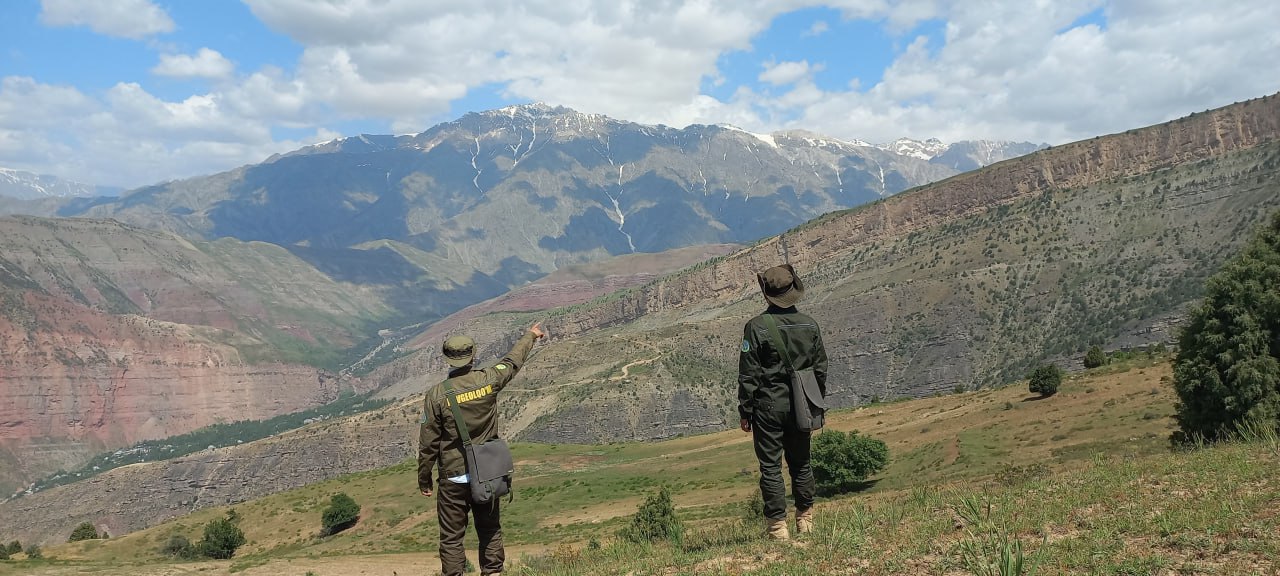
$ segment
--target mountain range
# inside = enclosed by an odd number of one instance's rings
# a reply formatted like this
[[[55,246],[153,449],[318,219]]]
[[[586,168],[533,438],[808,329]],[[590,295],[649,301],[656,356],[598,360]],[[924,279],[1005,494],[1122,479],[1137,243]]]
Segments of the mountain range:
[[[356,283],[406,286],[395,304],[414,319],[440,317],[464,305],[486,299],[566,265],[627,253],[654,252],[700,244],[752,242],[829,211],[851,207],[958,173],[959,169],[874,147],[799,131],[760,135],[729,127],[696,125],[681,129],[637,124],[535,103],[467,115],[415,135],[342,138],[270,158],[266,162],[220,174],[141,188],[120,198],[75,200],[60,208],[59,216],[110,218],[195,239],[226,237],[279,244],[337,279]],[[1007,152],[1014,153],[1031,145],[1009,145]]]
[[[362,136],[333,140],[228,172],[144,187],[117,197],[57,197],[4,201],[6,213],[42,205],[63,218],[0,218],[1,348],[5,354],[0,413],[8,424],[0,432],[0,489],[8,491],[59,469],[72,469],[93,453],[236,418],[263,418],[329,401],[342,389],[365,391],[374,385],[357,376],[396,354],[403,327],[423,325],[559,270],[622,255],[666,252],[684,247],[750,243],[826,212],[860,204],[957,173],[953,169],[869,145],[795,131],[763,135],[723,126],[645,126],[542,104],[475,113],[411,136]],[[567,305],[649,278],[633,271],[595,283],[560,283],[528,301]],[[86,193],[92,188],[6,170],[16,179],[44,189]]]
[[[798,228],[776,221],[779,234],[677,271],[548,311],[497,302],[402,334],[396,358],[346,379],[388,397],[411,398],[442,374],[435,349],[444,331],[476,334],[482,357],[492,358],[533,320],[545,319],[552,338],[502,404],[509,436],[556,442],[649,439],[725,428],[732,416],[732,376],[742,321],[759,311],[753,272],[789,259],[811,285],[804,308],[822,324],[832,354],[832,392],[836,406],[997,385],[1017,379],[1028,366],[1051,357],[1060,361],[1090,343],[1163,343],[1200,284],[1253,224],[1280,204],[1280,100],[1273,95],[1173,122],[1039,151],[893,195],[886,184],[950,168],[877,149],[794,132],[768,135],[702,126],[684,132],[602,120],[557,109],[508,109],[464,117],[413,137],[354,137],[304,149],[240,171],[142,189],[115,201],[72,202],[63,209],[84,216],[137,221],[169,232],[98,220],[17,220],[15,236],[35,236],[4,282],[22,303],[45,293],[70,293],[55,278],[75,278],[44,262],[98,262],[83,247],[112,242],[108,233],[85,243],[40,237],[25,230],[86,222],[137,236],[142,243],[190,242],[194,250],[267,251],[298,266],[294,273],[256,272],[243,285],[304,291],[309,268],[337,293],[362,286],[345,319],[362,326],[402,325],[485,299],[475,290],[447,306],[403,306],[406,297],[457,292],[468,266],[483,265],[483,248],[523,239],[553,255],[514,254],[529,273],[658,248],[670,239],[647,237],[631,224],[660,222],[720,240],[735,238],[728,203],[762,201],[812,219]],[[370,417],[368,429],[352,422],[343,442],[327,449],[332,465],[283,470],[295,461],[269,454],[306,454],[325,440],[312,431],[273,440],[275,449],[239,452],[234,447],[157,467],[97,476],[92,488],[116,494],[91,510],[54,506],[87,486],[65,486],[2,504],[6,514],[29,519],[32,531],[54,533],[79,517],[125,514],[133,527],[173,511],[155,507],[142,514],[143,490],[223,489],[217,502],[236,502],[255,490],[278,489],[411,454],[413,401]],[[415,218],[407,216],[371,233],[352,222],[330,218],[330,230],[287,213],[288,197],[299,202],[315,191],[317,216],[346,210],[350,220],[398,213],[381,204],[418,206]],[[439,181],[420,171],[399,177],[384,171],[400,156],[473,169]],[[684,187],[667,166],[736,161],[701,186]],[[331,192],[363,159],[400,189],[381,196],[365,191],[377,178],[348,180],[346,193]],[[288,333],[293,321],[223,325],[236,352],[239,335]],[[395,276],[372,260],[383,251],[434,256]],[[126,288],[115,312],[89,303],[94,314],[150,315]],[[10,326],[9,346],[51,338],[39,326]],[[512,236],[512,228],[563,221],[562,236]],[[822,211],[848,193],[863,193],[873,204]],[[599,211],[611,226],[571,228],[573,217]],[[555,240],[580,236],[614,244],[578,251]],[[120,283],[104,270],[68,284],[100,287]],[[262,307],[312,300],[282,291],[262,298]],[[217,230],[253,229],[260,237],[207,241]],[[682,228],[658,215],[708,215],[697,227]],[[520,275],[487,274],[496,291],[506,292]],[[516,129],[534,111],[565,120]],[[159,277],[166,285],[188,276],[180,263]],[[275,262],[232,259],[242,268],[270,268]],[[797,190],[791,178],[837,186]],[[419,197],[405,181],[425,177]],[[639,218],[647,207],[662,206],[662,214]],[[836,158],[830,181],[819,167]]]

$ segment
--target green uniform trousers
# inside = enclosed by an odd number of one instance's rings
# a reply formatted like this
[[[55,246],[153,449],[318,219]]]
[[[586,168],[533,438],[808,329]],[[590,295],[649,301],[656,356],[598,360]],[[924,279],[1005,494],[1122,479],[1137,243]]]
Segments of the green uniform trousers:
[[[765,411],[755,411],[751,421],[755,452],[760,464],[761,477],[759,482],[764,504],[764,517],[771,520],[784,520],[787,516],[785,487],[781,472],[781,465],[784,458],[791,478],[793,496],[797,510],[802,511],[814,506],[816,487],[810,462],[811,444],[811,431],[798,429],[790,412]]]
[[[501,531],[499,498],[492,499],[489,503],[475,504],[471,502],[469,485],[454,483],[443,479],[438,483],[437,506],[439,529],[439,553],[443,576],[460,576],[464,574],[466,560],[464,553],[463,542],[470,514],[474,515],[479,542],[479,561],[481,574],[496,574],[503,571],[505,556]]]

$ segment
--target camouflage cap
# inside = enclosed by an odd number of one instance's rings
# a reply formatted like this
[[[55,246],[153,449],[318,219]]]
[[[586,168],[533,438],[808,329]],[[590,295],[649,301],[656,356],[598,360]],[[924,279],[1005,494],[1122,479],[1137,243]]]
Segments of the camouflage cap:
[[[790,264],[785,264],[767,269],[762,273],[758,274],[758,280],[766,300],[775,305],[782,308],[788,308],[795,305],[804,295],[804,287],[801,281]]]
[[[448,365],[452,367],[461,367],[471,363],[473,359],[475,350],[475,343],[470,337],[458,335],[447,338],[444,342],[442,350]]]

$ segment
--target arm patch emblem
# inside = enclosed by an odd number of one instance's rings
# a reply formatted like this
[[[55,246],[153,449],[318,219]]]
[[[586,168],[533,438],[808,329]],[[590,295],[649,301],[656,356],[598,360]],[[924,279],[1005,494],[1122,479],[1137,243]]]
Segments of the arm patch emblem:
[[[495,369],[500,370],[506,370],[508,366],[504,363],[499,363],[494,366]]]
[[[742,342],[741,348],[741,352],[746,353],[750,352],[750,344],[748,340],[744,339]]]

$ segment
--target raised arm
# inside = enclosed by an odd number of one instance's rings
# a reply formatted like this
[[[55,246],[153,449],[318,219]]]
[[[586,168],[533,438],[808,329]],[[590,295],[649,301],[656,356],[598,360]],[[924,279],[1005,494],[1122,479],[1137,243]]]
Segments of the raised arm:
[[[526,331],[517,341],[501,362],[486,370],[496,375],[493,380],[495,392],[502,390],[525,363],[536,341],[546,335],[539,321]]]

